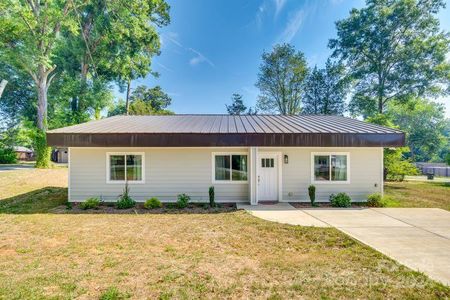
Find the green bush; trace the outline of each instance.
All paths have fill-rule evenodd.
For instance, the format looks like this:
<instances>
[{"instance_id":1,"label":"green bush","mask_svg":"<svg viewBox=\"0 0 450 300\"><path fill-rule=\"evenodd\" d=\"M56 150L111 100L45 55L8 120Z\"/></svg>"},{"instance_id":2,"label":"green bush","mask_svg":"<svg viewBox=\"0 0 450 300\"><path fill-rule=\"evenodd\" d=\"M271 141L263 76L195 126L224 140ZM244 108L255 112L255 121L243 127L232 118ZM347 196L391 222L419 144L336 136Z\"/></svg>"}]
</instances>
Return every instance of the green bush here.
<instances>
[{"instance_id":1,"label":"green bush","mask_svg":"<svg viewBox=\"0 0 450 300\"><path fill-rule=\"evenodd\" d=\"M311 202L311 205L314 207L318 205L315 202L316 194L315 196L316 188L314 185L310 185L308 188L309 197Z\"/></svg>"},{"instance_id":2,"label":"green bush","mask_svg":"<svg viewBox=\"0 0 450 300\"><path fill-rule=\"evenodd\" d=\"M128 183L126 183L124 189L123 194L119 196L119 198L116 204L117 209L126 209L134 207L136 203L129 195L129 190Z\"/></svg>"},{"instance_id":3,"label":"green bush","mask_svg":"<svg viewBox=\"0 0 450 300\"><path fill-rule=\"evenodd\" d=\"M0 164L12 164L17 163L17 158L16 154L12 148L0 148Z\"/></svg>"},{"instance_id":4,"label":"green bush","mask_svg":"<svg viewBox=\"0 0 450 300\"><path fill-rule=\"evenodd\" d=\"M216 206L215 199L215 191L214 186L210 186L212 187L209 187L209 199L210 207L214 207Z\"/></svg>"},{"instance_id":5,"label":"green bush","mask_svg":"<svg viewBox=\"0 0 450 300\"><path fill-rule=\"evenodd\" d=\"M408 148L397 148L393 149L387 148L384 151L384 166L387 172L386 177L387 180L396 181L403 181L406 175L418 175L419 172L415 165L411 163L411 161L404 158L403 156L403 152L408 151Z\"/></svg>"},{"instance_id":6,"label":"green bush","mask_svg":"<svg viewBox=\"0 0 450 300\"><path fill-rule=\"evenodd\" d=\"M98 208L100 204L100 200L99 199L95 197L92 197L88 199L81 203L80 204L80 208L84 210L91 209L96 209Z\"/></svg>"},{"instance_id":7,"label":"green bush","mask_svg":"<svg viewBox=\"0 0 450 300\"><path fill-rule=\"evenodd\" d=\"M161 202L158 198L154 197L150 198L152 199L147 200L144 204L144 208L149 209L154 209L163 207Z\"/></svg>"},{"instance_id":8,"label":"green bush","mask_svg":"<svg viewBox=\"0 0 450 300\"><path fill-rule=\"evenodd\" d=\"M180 208L186 208L190 200L190 197L187 195L183 193L183 194L178 195L177 203L177 207Z\"/></svg>"},{"instance_id":9,"label":"green bush","mask_svg":"<svg viewBox=\"0 0 450 300\"><path fill-rule=\"evenodd\" d=\"M350 207L351 205L351 198L345 193L342 192L335 195L336 194L331 194L329 200L330 198L331 205L334 207Z\"/></svg>"},{"instance_id":10,"label":"green bush","mask_svg":"<svg viewBox=\"0 0 450 300\"><path fill-rule=\"evenodd\" d=\"M383 198L380 193L375 193L370 195L369 194L367 201L367 205L370 207L381 207L385 206L382 200L383 200Z\"/></svg>"}]
</instances>

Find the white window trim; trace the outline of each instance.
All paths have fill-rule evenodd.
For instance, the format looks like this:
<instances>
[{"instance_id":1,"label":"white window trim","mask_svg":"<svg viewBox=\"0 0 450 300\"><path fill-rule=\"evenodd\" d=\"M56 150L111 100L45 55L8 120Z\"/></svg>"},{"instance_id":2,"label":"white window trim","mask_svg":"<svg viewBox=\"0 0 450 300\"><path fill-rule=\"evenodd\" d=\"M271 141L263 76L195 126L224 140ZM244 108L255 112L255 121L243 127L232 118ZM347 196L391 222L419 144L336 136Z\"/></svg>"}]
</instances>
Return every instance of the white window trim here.
<instances>
[{"instance_id":1,"label":"white window trim","mask_svg":"<svg viewBox=\"0 0 450 300\"><path fill-rule=\"evenodd\" d=\"M211 163L212 161L212 174L211 178L213 184L248 184L249 176L250 172L249 159L249 153L247 152L212 152ZM238 180L233 181L230 173L230 180L216 180L215 177L215 156L219 156L221 155L229 155L227 156L236 155L246 155L247 157L247 180L243 181L236 181ZM231 168L231 161L230 159L230 170Z\"/></svg>"},{"instance_id":2,"label":"white window trim","mask_svg":"<svg viewBox=\"0 0 450 300\"><path fill-rule=\"evenodd\" d=\"M348 152L311 152L311 183L314 184L350 184L350 153ZM332 155L346 155L347 157L347 180L345 181L332 181L331 178L331 173L330 176L330 180L328 181L317 181L315 180L314 159L315 156L330 156ZM331 164L330 166L330 173L331 171ZM331 163L331 157L330 159L330 165Z\"/></svg>"},{"instance_id":3,"label":"white window trim","mask_svg":"<svg viewBox=\"0 0 450 300\"><path fill-rule=\"evenodd\" d=\"M107 152L106 155L106 183L109 184L125 184L127 181L129 185L135 184L144 184L145 182L145 153L143 152ZM112 155L141 155L142 157L142 180L137 181L133 180L110 180L110 156ZM125 169L126 167L126 158L125 160Z\"/></svg>"}]
</instances>

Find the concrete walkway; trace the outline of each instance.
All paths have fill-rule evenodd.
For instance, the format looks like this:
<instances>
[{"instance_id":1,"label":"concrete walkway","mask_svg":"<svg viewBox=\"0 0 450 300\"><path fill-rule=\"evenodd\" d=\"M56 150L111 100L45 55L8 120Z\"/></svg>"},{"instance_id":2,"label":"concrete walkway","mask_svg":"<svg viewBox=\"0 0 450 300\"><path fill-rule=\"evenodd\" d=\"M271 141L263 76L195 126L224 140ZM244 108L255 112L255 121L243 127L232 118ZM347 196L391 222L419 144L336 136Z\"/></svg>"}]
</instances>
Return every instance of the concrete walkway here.
<instances>
[{"instance_id":1,"label":"concrete walkway","mask_svg":"<svg viewBox=\"0 0 450 300\"><path fill-rule=\"evenodd\" d=\"M263 204L256 205L238 204L237 207L239 209L244 209L251 214L262 219L266 220L285 224L305 226L329 227L329 225L310 215L302 211L295 208L287 203L279 203L272 205L261 205Z\"/></svg>"},{"instance_id":2,"label":"concrete walkway","mask_svg":"<svg viewBox=\"0 0 450 300\"><path fill-rule=\"evenodd\" d=\"M396 260L409 268L423 272L432 278L450 286L450 212L441 209L431 208L381 208L359 209L333 209L329 208L297 209L284 202L276 205L240 206L256 216L271 221L295 225L324 227L333 226L354 238L374 248L384 254Z\"/></svg>"}]
</instances>

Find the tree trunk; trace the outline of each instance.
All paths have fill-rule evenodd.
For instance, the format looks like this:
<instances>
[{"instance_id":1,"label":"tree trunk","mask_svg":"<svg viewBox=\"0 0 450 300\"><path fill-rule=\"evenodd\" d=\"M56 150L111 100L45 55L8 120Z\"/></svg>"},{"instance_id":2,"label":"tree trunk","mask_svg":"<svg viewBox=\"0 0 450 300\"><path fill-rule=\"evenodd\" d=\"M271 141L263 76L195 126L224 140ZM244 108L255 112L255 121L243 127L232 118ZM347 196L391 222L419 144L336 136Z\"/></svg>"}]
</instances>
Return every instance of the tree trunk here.
<instances>
[{"instance_id":1,"label":"tree trunk","mask_svg":"<svg viewBox=\"0 0 450 300\"><path fill-rule=\"evenodd\" d=\"M37 117L37 126L39 130L46 131L47 129L47 78L39 78L38 87L37 85L38 92L38 96Z\"/></svg>"},{"instance_id":2,"label":"tree trunk","mask_svg":"<svg viewBox=\"0 0 450 300\"><path fill-rule=\"evenodd\" d=\"M126 115L129 115L130 96L131 94L131 81L129 78L127 85L126 103Z\"/></svg>"},{"instance_id":3,"label":"tree trunk","mask_svg":"<svg viewBox=\"0 0 450 300\"><path fill-rule=\"evenodd\" d=\"M48 168L50 165L50 159L51 149L47 145L46 135L46 131L48 127L47 120L47 93L48 87L47 76L42 67L39 72L39 76L37 84L38 95L37 116L37 131L35 137L34 146L36 154L36 168Z\"/></svg>"},{"instance_id":4,"label":"tree trunk","mask_svg":"<svg viewBox=\"0 0 450 300\"><path fill-rule=\"evenodd\" d=\"M3 92L8 82L7 80L2 80L0 84L0 99L1 97Z\"/></svg>"}]
</instances>

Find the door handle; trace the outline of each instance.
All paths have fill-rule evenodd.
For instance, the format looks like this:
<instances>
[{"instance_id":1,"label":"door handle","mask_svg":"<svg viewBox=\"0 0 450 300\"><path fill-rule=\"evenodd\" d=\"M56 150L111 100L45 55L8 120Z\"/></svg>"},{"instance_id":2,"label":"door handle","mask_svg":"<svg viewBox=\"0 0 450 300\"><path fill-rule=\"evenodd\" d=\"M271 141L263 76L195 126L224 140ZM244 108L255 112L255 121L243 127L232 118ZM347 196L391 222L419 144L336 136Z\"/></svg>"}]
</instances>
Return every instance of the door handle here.
<instances>
[{"instance_id":1,"label":"door handle","mask_svg":"<svg viewBox=\"0 0 450 300\"><path fill-rule=\"evenodd\" d=\"M258 176L258 183L260 183L260 176Z\"/></svg>"}]
</instances>

